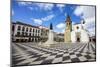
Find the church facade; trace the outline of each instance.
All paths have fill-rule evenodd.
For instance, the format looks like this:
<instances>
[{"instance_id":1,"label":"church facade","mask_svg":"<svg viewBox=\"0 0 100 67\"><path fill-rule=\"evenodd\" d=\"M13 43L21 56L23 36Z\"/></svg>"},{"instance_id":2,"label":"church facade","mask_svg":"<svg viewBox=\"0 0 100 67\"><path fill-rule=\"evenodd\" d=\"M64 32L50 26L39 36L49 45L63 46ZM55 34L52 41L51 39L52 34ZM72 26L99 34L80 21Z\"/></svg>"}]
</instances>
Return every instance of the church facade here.
<instances>
[{"instance_id":1,"label":"church facade","mask_svg":"<svg viewBox=\"0 0 100 67\"><path fill-rule=\"evenodd\" d=\"M66 43L70 42L74 43L77 42L81 42L85 43L89 42L89 37L88 33L84 27L84 21L81 22L81 24L78 24L72 25L72 22L70 16L68 16L65 22L66 22L66 26L64 36L64 42Z\"/></svg>"}]
</instances>

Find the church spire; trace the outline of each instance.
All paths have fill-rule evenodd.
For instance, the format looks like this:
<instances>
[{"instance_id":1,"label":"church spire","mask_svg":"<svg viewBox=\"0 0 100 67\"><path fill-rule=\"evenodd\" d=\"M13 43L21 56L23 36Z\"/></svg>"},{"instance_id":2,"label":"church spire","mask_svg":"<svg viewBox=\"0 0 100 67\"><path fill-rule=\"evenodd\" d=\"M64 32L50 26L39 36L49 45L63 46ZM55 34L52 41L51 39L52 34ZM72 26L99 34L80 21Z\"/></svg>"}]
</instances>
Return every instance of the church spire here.
<instances>
[{"instance_id":1,"label":"church spire","mask_svg":"<svg viewBox=\"0 0 100 67\"><path fill-rule=\"evenodd\" d=\"M50 23L50 30L54 29L53 28L52 23Z\"/></svg>"},{"instance_id":2,"label":"church spire","mask_svg":"<svg viewBox=\"0 0 100 67\"><path fill-rule=\"evenodd\" d=\"M70 29L68 30L72 31L72 22L70 16L68 15L66 19L66 29Z\"/></svg>"},{"instance_id":3,"label":"church spire","mask_svg":"<svg viewBox=\"0 0 100 67\"><path fill-rule=\"evenodd\" d=\"M66 21L67 22L71 22L71 19L69 15L68 14Z\"/></svg>"},{"instance_id":4,"label":"church spire","mask_svg":"<svg viewBox=\"0 0 100 67\"><path fill-rule=\"evenodd\" d=\"M65 30L64 39L65 43L70 42L71 42L71 36L72 26L72 22L70 16L68 15L65 22L66 22L66 26Z\"/></svg>"}]
</instances>

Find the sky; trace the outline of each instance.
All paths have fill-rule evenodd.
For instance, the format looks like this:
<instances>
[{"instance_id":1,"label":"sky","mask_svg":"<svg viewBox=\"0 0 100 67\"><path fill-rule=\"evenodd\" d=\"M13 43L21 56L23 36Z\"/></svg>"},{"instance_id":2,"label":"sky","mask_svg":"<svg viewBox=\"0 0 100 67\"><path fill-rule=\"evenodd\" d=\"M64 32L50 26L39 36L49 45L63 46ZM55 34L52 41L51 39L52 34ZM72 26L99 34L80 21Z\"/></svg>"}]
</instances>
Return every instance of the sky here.
<instances>
[{"instance_id":1,"label":"sky","mask_svg":"<svg viewBox=\"0 0 100 67\"><path fill-rule=\"evenodd\" d=\"M41 25L49 28L51 22L53 25L53 30L56 32L60 33L64 33L65 27L65 22L68 15L71 17L72 24L82 23L80 22L84 19L86 23L85 24L85 28L89 31L91 35L95 35L95 7L93 6L85 6L81 5L80 7L80 5L66 4L49 3L44 3L34 2L30 2L16 1L12 1L12 5L11 7L12 13L11 17L12 15L12 20L13 22L20 21L24 23L30 24L32 25L39 26Z\"/></svg>"}]
</instances>

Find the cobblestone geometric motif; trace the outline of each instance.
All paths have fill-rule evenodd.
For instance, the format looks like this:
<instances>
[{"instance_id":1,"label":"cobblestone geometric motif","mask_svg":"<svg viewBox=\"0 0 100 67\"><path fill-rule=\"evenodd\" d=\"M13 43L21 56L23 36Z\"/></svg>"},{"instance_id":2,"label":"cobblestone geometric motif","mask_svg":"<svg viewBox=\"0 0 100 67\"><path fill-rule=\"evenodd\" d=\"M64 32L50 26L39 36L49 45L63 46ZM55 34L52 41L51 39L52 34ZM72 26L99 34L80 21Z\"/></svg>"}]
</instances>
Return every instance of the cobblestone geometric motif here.
<instances>
[{"instance_id":1,"label":"cobblestone geometric motif","mask_svg":"<svg viewBox=\"0 0 100 67\"><path fill-rule=\"evenodd\" d=\"M35 44L31 43L12 43L12 65L15 66L22 66L42 64L49 64L64 63L72 63L81 62L96 61L95 45L94 43L74 43L67 45L63 43L61 43L54 45L50 47L46 47L40 46L34 43Z\"/></svg>"}]
</instances>

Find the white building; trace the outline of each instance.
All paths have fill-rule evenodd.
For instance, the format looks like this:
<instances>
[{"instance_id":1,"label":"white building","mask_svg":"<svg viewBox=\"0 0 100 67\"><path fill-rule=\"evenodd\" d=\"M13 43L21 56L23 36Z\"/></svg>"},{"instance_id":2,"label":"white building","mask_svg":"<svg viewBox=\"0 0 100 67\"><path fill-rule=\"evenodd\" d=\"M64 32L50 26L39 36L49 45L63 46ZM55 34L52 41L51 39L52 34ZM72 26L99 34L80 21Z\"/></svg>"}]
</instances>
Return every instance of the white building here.
<instances>
[{"instance_id":1,"label":"white building","mask_svg":"<svg viewBox=\"0 0 100 67\"><path fill-rule=\"evenodd\" d=\"M41 31L38 26L34 26L27 24L19 22L15 22L17 23L12 23L12 39L13 41L22 42L39 42L40 41Z\"/></svg>"},{"instance_id":2,"label":"white building","mask_svg":"<svg viewBox=\"0 0 100 67\"><path fill-rule=\"evenodd\" d=\"M73 28L71 34L71 41L74 42L89 42L89 37L88 32L84 29L83 25L85 24L75 24L77 25L73 25Z\"/></svg>"},{"instance_id":3,"label":"white building","mask_svg":"<svg viewBox=\"0 0 100 67\"><path fill-rule=\"evenodd\" d=\"M13 21L12 26L12 41L19 42L40 42L41 41L42 42L46 42L48 39L48 34L50 29L46 27L42 26L35 26L23 23L18 21L19 22L14 23ZM62 35L58 35L55 31L54 34L55 32L54 40L57 41L63 41L63 39L64 39Z\"/></svg>"},{"instance_id":4,"label":"white building","mask_svg":"<svg viewBox=\"0 0 100 67\"><path fill-rule=\"evenodd\" d=\"M65 36L64 37L65 43L70 42L89 42L89 35L85 28L84 27L84 22L83 20L80 24L76 24L72 25L72 22L69 16L68 15L66 22Z\"/></svg>"}]
</instances>

